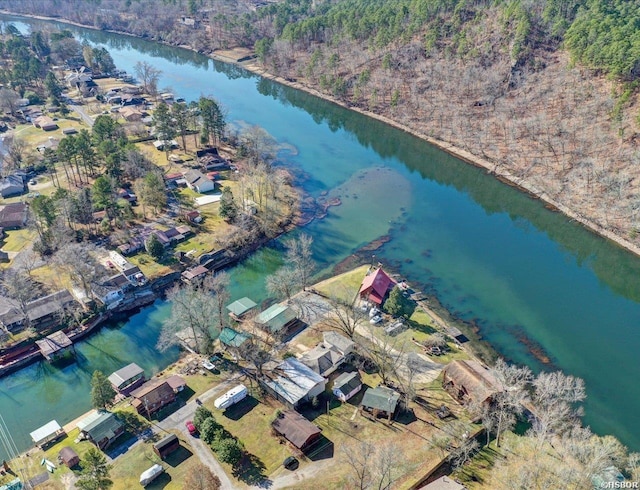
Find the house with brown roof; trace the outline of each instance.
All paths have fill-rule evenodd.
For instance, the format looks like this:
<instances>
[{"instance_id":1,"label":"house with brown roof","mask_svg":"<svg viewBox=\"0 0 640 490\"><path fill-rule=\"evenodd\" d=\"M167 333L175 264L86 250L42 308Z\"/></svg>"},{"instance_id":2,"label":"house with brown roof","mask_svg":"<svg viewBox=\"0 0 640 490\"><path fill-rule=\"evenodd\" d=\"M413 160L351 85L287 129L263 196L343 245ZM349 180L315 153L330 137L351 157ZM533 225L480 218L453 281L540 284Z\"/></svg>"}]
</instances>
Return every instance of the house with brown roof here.
<instances>
[{"instance_id":1,"label":"house with brown roof","mask_svg":"<svg viewBox=\"0 0 640 490\"><path fill-rule=\"evenodd\" d=\"M22 228L26 225L28 217L28 206L24 203L12 203L4 206L0 211L0 228L5 229L18 229ZM22 184L23 188L24 184Z\"/></svg>"},{"instance_id":2,"label":"house with brown roof","mask_svg":"<svg viewBox=\"0 0 640 490\"><path fill-rule=\"evenodd\" d=\"M455 400L463 404L474 402L480 404L489 403L494 395L502 391L502 388L500 383L490 370L477 361L471 360L458 360L450 363L443 369L443 386Z\"/></svg>"},{"instance_id":3,"label":"house with brown roof","mask_svg":"<svg viewBox=\"0 0 640 490\"><path fill-rule=\"evenodd\" d=\"M185 271L181 275L182 281L188 284L191 284L198 281L202 280L209 271L207 268L201 265L199 265Z\"/></svg>"},{"instance_id":4,"label":"house with brown roof","mask_svg":"<svg viewBox=\"0 0 640 490\"><path fill-rule=\"evenodd\" d=\"M292 445L301 450L308 448L311 444L319 438L321 433L321 429L294 410L288 410L279 413L275 420L271 423L275 432L287 439Z\"/></svg>"},{"instance_id":5,"label":"house with brown roof","mask_svg":"<svg viewBox=\"0 0 640 490\"><path fill-rule=\"evenodd\" d=\"M44 131L50 131L58 129L58 125L51 117L42 115L38 117L33 120L34 127L42 129Z\"/></svg>"},{"instance_id":6,"label":"house with brown roof","mask_svg":"<svg viewBox=\"0 0 640 490\"><path fill-rule=\"evenodd\" d=\"M136 409L138 413L144 416L150 417L164 407L174 401L176 397L173 389L165 380L155 379L147 382L137 389L129 393L133 399L132 406Z\"/></svg>"},{"instance_id":7,"label":"house with brown roof","mask_svg":"<svg viewBox=\"0 0 640 490\"><path fill-rule=\"evenodd\" d=\"M384 302L389 291L395 286L396 282L388 276L384 270L380 267L374 271L369 273L364 279L361 286L359 294L362 299L380 305Z\"/></svg>"}]
</instances>

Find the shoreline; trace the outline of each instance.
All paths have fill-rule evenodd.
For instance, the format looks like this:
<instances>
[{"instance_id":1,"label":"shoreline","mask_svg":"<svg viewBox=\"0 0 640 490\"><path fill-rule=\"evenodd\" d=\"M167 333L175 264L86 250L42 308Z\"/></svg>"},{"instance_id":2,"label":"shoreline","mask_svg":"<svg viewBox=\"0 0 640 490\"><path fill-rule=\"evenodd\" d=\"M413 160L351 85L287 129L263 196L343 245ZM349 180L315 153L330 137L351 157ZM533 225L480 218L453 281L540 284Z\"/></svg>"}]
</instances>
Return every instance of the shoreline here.
<instances>
[{"instance_id":1,"label":"shoreline","mask_svg":"<svg viewBox=\"0 0 640 490\"><path fill-rule=\"evenodd\" d=\"M218 55L214 51L210 52L200 51L188 45L171 44L160 40L146 39L127 32L112 30L103 30L95 27L82 24L62 18L17 13L0 9L0 14L62 23L96 31L107 32L180 48L203 55L213 60L242 67L248 71L262 77L301 91L384 123L422 140L470 165L486 170L486 172L507 185L513 187L535 199L542 201L550 211L559 212L570 220L580 223L583 227L640 258L640 246L634 244L625 238L612 232L597 224L582 214L557 201L546 193L525 180L514 175L488 160L473 154L456 146L413 129L386 116L379 114L351 105L340 100L315 88L297 81L291 81L271 73L257 64L256 60L242 61L236 61L226 56Z\"/></svg>"}]
</instances>

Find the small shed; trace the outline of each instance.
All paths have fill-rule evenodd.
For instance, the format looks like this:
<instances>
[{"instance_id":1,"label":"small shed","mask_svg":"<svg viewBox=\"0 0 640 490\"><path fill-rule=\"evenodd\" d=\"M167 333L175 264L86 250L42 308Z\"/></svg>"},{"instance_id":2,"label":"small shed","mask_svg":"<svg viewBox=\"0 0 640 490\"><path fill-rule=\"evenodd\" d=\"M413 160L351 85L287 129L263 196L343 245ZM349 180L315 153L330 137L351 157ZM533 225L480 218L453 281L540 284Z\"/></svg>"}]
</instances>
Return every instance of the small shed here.
<instances>
[{"instance_id":1,"label":"small shed","mask_svg":"<svg viewBox=\"0 0 640 490\"><path fill-rule=\"evenodd\" d=\"M226 307L229 312L229 315L236 320L240 319L250 311L258 305L254 301L247 297L244 297L238 300L237 300L230 304Z\"/></svg>"},{"instance_id":2,"label":"small shed","mask_svg":"<svg viewBox=\"0 0 640 490\"><path fill-rule=\"evenodd\" d=\"M36 446L41 447L48 443L54 441L66 433L64 431L57 421L53 420L43 426L32 432L30 434L31 439L33 440Z\"/></svg>"},{"instance_id":3,"label":"small shed","mask_svg":"<svg viewBox=\"0 0 640 490\"><path fill-rule=\"evenodd\" d=\"M371 413L375 418L381 415L387 417L389 421L392 419L395 413L400 397L399 393L385 386L379 386L375 388L369 388L365 393L362 400L361 405L362 410Z\"/></svg>"},{"instance_id":4,"label":"small shed","mask_svg":"<svg viewBox=\"0 0 640 490\"><path fill-rule=\"evenodd\" d=\"M180 447L180 442L178 438L174 433L165 437L153 445L153 449L156 454L162 459L163 459L169 454L176 450Z\"/></svg>"},{"instance_id":5,"label":"small shed","mask_svg":"<svg viewBox=\"0 0 640 490\"><path fill-rule=\"evenodd\" d=\"M67 446L61 449L58 456L59 463L64 464L69 468L72 468L80 463L80 459L78 455L72 448Z\"/></svg>"},{"instance_id":6,"label":"small shed","mask_svg":"<svg viewBox=\"0 0 640 490\"><path fill-rule=\"evenodd\" d=\"M289 410L280 413L276 419L271 423L274 430L285 438L298 449L303 450L320 437L321 429L294 410Z\"/></svg>"},{"instance_id":7,"label":"small shed","mask_svg":"<svg viewBox=\"0 0 640 490\"><path fill-rule=\"evenodd\" d=\"M335 379L332 391L335 396L343 402L345 402L351 398L362 389L362 381L359 372L355 371L350 373L343 373Z\"/></svg>"},{"instance_id":8,"label":"small shed","mask_svg":"<svg viewBox=\"0 0 640 490\"><path fill-rule=\"evenodd\" d=\"M63 331L58 331L49 335L44 339L36 341L36 343L42 354L48 361L54 361L64 356L69 351L73 344L73 343Z\"/></svg>"}]
</instances>

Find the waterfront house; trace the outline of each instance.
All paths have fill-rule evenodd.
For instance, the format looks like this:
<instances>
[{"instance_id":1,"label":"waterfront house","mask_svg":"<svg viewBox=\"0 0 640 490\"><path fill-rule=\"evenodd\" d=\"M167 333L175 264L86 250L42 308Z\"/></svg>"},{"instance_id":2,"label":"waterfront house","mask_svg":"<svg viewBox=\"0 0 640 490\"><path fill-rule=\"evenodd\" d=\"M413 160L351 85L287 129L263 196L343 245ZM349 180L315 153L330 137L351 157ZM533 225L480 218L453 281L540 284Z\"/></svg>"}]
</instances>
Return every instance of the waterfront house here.
<instances>
[{"instance_id":1,"label":"waterfront house","mask_svg":"<svg viewBox=\"0 0 640 490\"><path fill-rule=\"evenodd\" d=\"M375 388L368 388L363 397L360 407L362 410L371 414L376 418L380 416L387 417L390 422L396 411L400 397L399 393L385 386L379 386Z\"/></svg>"},{"instance_id":2,"label":"waterfront house","mask_svg":"<svg viewBox=\"0 0 640 490\"><path fill-rule=\"evenodd\" d=\"M124 425L113 413L105 411L95 411L78 422L77 426L83 436L96 445L99 449L104 450L124 432Z\"/></svg>"},{"instance_id":3,"label":"waterfront house","mask_svg":"<svg viewBox=\"0 0 640 490\"><path fill-rule=\"evenodd\" d=\"M70 447L66 446L59 451L58 458L58 463L65 464L68 468L72 468L76 466L80 463L80 459L77 453Z\"/></svg>"},{"instance_id":4,"label":"waterfront house","mask_svg":"<svg viewBox=\"0 0 640 490\"><path fill-rule=\"evenodd\" d=\"M303 403L310 400L324 392L327 380L299 361L293 358L288 358L278 365L273 371L274 377L261 380L261 384L269 393L288 407L294 409Z\"/></svg>"},{"instance_id":5,"label":"waterfront house","mask_svg":"<svg viewBox=\"0 0 640 490\"><path fill-rule=\"evenodd\" d=\"M0 211L0 228L7 230L19 229L25 227L28 219L28 206L24 203L11 203L4 206ZM24 190L24 183L21 176L16 178L19 179L21 190L17 193L22 193Z\"/></svg>"},{"instance_id":6,"label":"waterfront house","mask_svg":"<svg viewBox=\"0 0 640 490\"><path fill-rule=\"evenodd\" d=\"M164 380L156 379L147 382L137 389L129 393L133 399L132 406L136 409L138 413L144 416L150 417L161 409L176 400L175 393L171 386Z\"/></svg>"},{"instance_id":7,"label":"waterfront house","mask_svg":"<svg viewBox=\"0 0 640 490\"><path fill-rule=\"evenodd\" d=\"M254 320L256 324L266 331L272 334L281 335L298 325L299 321L295 312L291 307L280 304L274 304L259 314Z\"/></svg>"},{"instance_id":8,"label":"waterfront house","mask_svg":"<svg viewBox=\"0 0 640 490\"><path fill-rule=\"evenodd\" d=\"M333 394L340 400L343 402L347 401L360 391L362 387L362 381L358 371L340 374L334 381L332 389Z\"/></svg>"},{"instance_id":9,"label":"waterfront house","mask_svg":"<svg viewBox=\"0 0 640 490\"><path fill-rule=\"evenodd\" d=\"M6 198L24 193L26 190L25 182L22 176L18 175L8 175L8 176L0 180L0 195L4 198Z\"/></svg>"},{"instance_id":10,"label":"waterfront house","mask_svg":"<svg viewBox=\"0 0 640 490\"><path fill-rule=\"evenodd\" d=\"M493 396L502 390L500 383L492 373L487 368L477 361L471 360L458 360L450 363L444 367L442 384L452 397L460 403L465 404L472 402L480 404L490 403Z\"/></svg>"},{"instance_id":11,"label":"waterfront house","mask_svg":"<svg viewBox=\"0 0 640 490\"><path fill-rule=\"evenodd\" d=\"M207 178L203 173L198 170L192 169L184 173L184 177L189 188L199 193L203 193L212 191L216 188L214 182Z\"/></svg>"},{"instance_id":12,"label":"waterfront house","mask_svg":"<svg viewBox=\"0 0 640 490\"><path fill-rule=\"evenodd\" d=\"M301 451L307 448L321 436L321 429L294 410L288 410L279 413L272 423L272 427L274 431L285 438L295 447Z\"/></svg>"},{"instance_id":13,"label":"waterfront house","mask_svg":"<svg viewBox=\"0 0 640 490\"><path fill-rule=\"evenodd\" d=\"M145 381L144 371L141 367L134 363L131 363L126 366L112 373L108 378L112 386L117 392L126 396L132 391L141 386Z\"/></svg>"},{"instance_id":14,"label":"waterfront house","mask_svg":"<svg viewBox=\"0 0 640 490\"><path fill-rule=\"evenodd\" d=\"M252 310L258 305L254 301L247 297L244 297L226 306L226 308L229 312L229 315L234 319L239 321Z\"/></svg>"},{"instance_id":15,"label":"waterfront house","mask_svg":"<svg viewBox=\"0 0 640 490\"><path fill-rule=\"evenodd\" d=\"M182 391L186 386L186 382L181 376L173 375L165 379L165 381L171 388L176 394Z\"/></svg>"},{"instance_id":16,"label":"waterfront house","mask_svg":"<svg viewBox=\"0 0 640 490\"><path fill-rule=\"evenodd\" d=\"M388 276L380 266L379 268L365 276L359 292L361 299L380 305L384 302L389 291L395 286L396 282Z\"/></svg>"},{"instance_id":17,"label":"waterfront house","mask_svg":"<svg viewBox=\"0 0 640 490\"><path fill-rule=\"evenodd\" d=\"M59 331L53 333L42 339L36 341L36 344L47 361L55 361L61 358L72 349L73 343L63 331Z\"/></svg>"},{"instance_id":18,"label":"waterfront house","mask_svg":"<svg viewBox=\"0 0 640 490\"><path fill-rule=\"evenodd\" d=\"M101 281L100 283L92 284L91 289L92 293L95 298L109 309L115 308L120 304L128 290L132 288L132 284L121 272L105 280Z\"/></svg>"},{"instance_id":19,"label":"waterfront house","mask_svg":"<svg viewBox=\"0 0 640 490\"><path fill-rule=\"evenodd\" d=\"M201 265L199 265L192 268L182 272L181 277L182 281L188 284L193 284L203 280L205 276L209 271L207 268Z\"/></svg>"},{"instance_id":20,"label":"waterfront house","mask_svg":"<svg viewBox=\"0 0 640 490\"><path fill-rule=\"evenodd\" d=\"M65 432L62 428L57 421L54 420L49 422L43 426L30 433L30 436L34 443L37 447L41 448L49 443L54 441L63 436Z\"/></svg>"},{"instance_id":21,"label":"waterfront house","mask_svg":"<svg viewBox=\"0 0 640 490\"><path fill-rule=\"evenodd\" d=\"M66 289L42 297L30 302L26 306L27 314L31 327L42 330L58 326L71 309L77 307L77 303L73 296Z\"/></svg>"}]
</instances>

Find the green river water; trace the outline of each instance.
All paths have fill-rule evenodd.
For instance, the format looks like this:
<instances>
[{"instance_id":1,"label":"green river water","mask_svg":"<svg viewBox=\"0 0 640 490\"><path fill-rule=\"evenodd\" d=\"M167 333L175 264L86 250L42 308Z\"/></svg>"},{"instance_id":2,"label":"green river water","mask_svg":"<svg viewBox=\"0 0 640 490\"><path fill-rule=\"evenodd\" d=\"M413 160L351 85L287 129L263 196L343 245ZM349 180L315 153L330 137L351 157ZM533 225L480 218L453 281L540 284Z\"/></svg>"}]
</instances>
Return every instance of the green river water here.
<instances>
[{"instance_id":1,"label":"green river water","mask_svg":"<svg viewBox=\"0 0 640 490\"><path fill-rule=\"evenodd\" d=\"M434 296L452 313L477 325L483 338L509 359L530 365L534 370L558 368L585 379L588 395L585 420L597 433L612 433L635 450L640 450L640 430L636 423L640 409L637 358L640 347L640 285L640 260L531 199L478 170L401 131L309 95L260 78L237 67L216 62L194 53L124 36L66 26L81 38L108 48L118 67L132 73L136 60L147 61L164 72L159 85L190 101L203 94L215 96L227 108L230 121L263 126L277 141L297 149L279 154L281 164L293 168L304 190L316 197L325 191L341 198L343 205L331 208L326 219L313 221L304 231L314 237L314 255L324 272L364 245L385 234L393 237L375 256L393 267L417 287ZM177 350L160 355L153 349L162 320L168 315L169 305L160 301L124 323L110 326L78 345L79 362L60 370L40 363L0 380L0 413L10 427L20 450L29 447L28 433L53 418L64 424L89 409L89 380L94 368L108 373L132 361L142 365L150 376L178 358ZM264 248L232 271L233 300L246 294L258 301L265 299L264 277L280 264L281 246ZM23 30L30 24L52 28L58 24L5 17ZM536 345L552 362L545 368L526 346Z\"/></svg>"}]
</instances>

